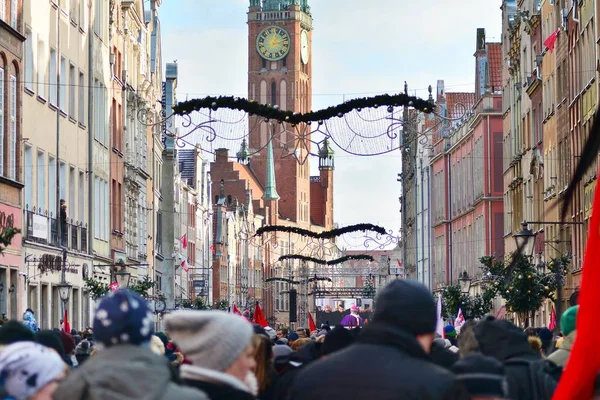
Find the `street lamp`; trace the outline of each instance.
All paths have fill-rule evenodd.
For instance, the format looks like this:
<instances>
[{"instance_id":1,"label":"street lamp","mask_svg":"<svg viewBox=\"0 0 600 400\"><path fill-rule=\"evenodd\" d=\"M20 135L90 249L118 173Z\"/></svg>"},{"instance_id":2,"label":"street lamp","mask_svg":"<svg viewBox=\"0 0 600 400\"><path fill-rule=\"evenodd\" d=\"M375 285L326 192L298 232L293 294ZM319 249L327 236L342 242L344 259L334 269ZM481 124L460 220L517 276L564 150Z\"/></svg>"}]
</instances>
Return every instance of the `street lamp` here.
<instances>
[{"instance_id":1,"label":"street lamp","mask_svg":"<svg viewBox=\"0 0 600 400\"><path fill-rule=\"evenodd\" d=\"M524 254L528 257L532 257L535 247L535 242L536 234L532 230L528 229L528 224L525 220L522 223L522 230L519 232L513 235L517 248Z\"/></svg>"},{"instance_id":2,"label":"street lamp","mask_svg":"<svg viewBox=\"0 0 600 400\"><path fill-rule=\"evenodd\" d=\"M118 264L120 266L119 270L115 273L116 282L117 282L119 288L128 288L129 286L130 279L131 275L131 273L127 271L127 267L123 262L121 259Z\"/></svg>"},{"instance_id":3,"label":"street lamp","mask_svg":"<svg viewBox=\"0 0 600 400\"><path fill-rule=\"evenodd\" d=\"M459 275L458 281L460 286L461 291L464 295L469 293L472 279L469 277L467 272L463 270L463 273Z\"/></svg>"},{"instance_id":4,"label":"street lamp","mask_svg":"<svg viewBox=\"0 0 600 400\"><path fill-rule=\"evenodd\" d=\"M64 303L68 302L70 297L70 293L72 286L71 284L65 281L61 281L57 286L60 298Z\"/></svg>"}]
</instances>

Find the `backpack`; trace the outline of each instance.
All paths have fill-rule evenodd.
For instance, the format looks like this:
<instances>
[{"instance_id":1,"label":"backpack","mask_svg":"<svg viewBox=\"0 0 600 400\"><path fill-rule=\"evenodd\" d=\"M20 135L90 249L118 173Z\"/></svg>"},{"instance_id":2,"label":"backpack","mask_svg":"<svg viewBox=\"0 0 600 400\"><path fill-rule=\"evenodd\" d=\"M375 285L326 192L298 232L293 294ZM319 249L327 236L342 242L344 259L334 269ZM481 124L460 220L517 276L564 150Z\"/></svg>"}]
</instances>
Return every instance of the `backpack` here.
<instances>
[{"instance_id":1,"label":"backpack","mask_svg":"<svg viewBox=\"0 0 600 400\"><path fill-rule=\"evenodd\" d=\"M562 375L562 368L550 361L545 359L534 360L530 360L522 358L512 358L504 362L504 366L522 366L527 368L529 379L529 385L531 389L531 400L551 400L561 375Z\"/></svg>"}]
</instances>

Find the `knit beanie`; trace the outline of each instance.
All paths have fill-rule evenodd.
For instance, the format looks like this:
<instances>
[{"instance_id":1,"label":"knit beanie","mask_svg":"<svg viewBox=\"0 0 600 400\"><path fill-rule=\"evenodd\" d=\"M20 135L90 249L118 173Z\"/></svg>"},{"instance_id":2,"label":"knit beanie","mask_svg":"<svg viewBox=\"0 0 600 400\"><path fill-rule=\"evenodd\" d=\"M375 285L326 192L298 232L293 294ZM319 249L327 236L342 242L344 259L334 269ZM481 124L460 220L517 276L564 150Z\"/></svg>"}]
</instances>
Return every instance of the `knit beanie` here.
<instances>
[{"instance_id":1,"label":"knit beanie","mask_svg":"<svg viewBox=\"0 0 600 400\"><path fill-rule=\"evenodd\" d=\"M242 317L222 311L214 310L199 311L195 310L182 310L171 313L165 317L166 328L173 340L193 365L223 372L240 356L250 343L254 333L252 325Z\"/></svg>"},{"instance_id":2,"label":"knit beanie","mask_svg":"<svg viewBox=\"0 0 600 400\"><path fill-rule=\"evenodd\" d=\"M75 357L79 365L83 364L90 356L94 348L94 342L89 341L84 339L76 346L75 351Z\"/></svg>"},{"instance_id":3,"label":"knit beanie","mask_svg":"<svg viewBox=\"0 0 600 400\"><path fill-rule=\"evenodd\" d=\"M60 335L64 350L66 355L68 355L72 354L76 346L75 340L72 335L64 331L60 331Z\"/></svg>"},{"instance_id":4,"label":"knit beanie","mask_svg":"<svg viewBox=\"0 0 600 400\"><path fill-rule=\"evenodd\" d=\"M445 337L454 338L456 337L456 332L455 327L451 325L448 325L444 327L444 331Z\"/></svg>"},{"instance_id":5,"label":"knit beanie","mask_svg":"<svg viewBox=\"0 0 600 400\"><path fill-rule=\"evenodd\" d=\"M273 358L274 360L280 357L284 357L290 355L293 351L289 346L285 345L277 345L277 344L273 346Z\"/></svg>"},{"instance_id":6,"label":"knit beanie","mask_svg":"<svg viewBox=\"0 0 600 400\"><path fill-rule=\"evenodd\" d=\"M382 289L377 297L375 310L373 317L373 322L382 323L387 323L404 330L414 335L429 334L434 333L436 329L437 319L436 311L437 307L432 295L424 285L413 281L399 279L393 281Z\"/></svg>"},{"instance_id":7,"label":"knit beanie","mask_svg":"<svg viewBox=\"0 0 600 400\"><path fill-rule=\"evenodd\" d=\"M354 343L355 339L354 335L348 330L341 326L337 326L332 330L325 336L325 340L321 348L321 355L328 355L345 348L349 346Z\"/></svg>"},{"instance_id":8,"label":"knit beanie","mask_svg":"<svg viewBox=\"0 0 600 400\"><path fill-rule=\"evenodd\" d=\"M60 334L50 330L44 330L36 333L35 338L38 343L44 346L52 349L56 351L61 357L65 355L65 350L61 339Z\"/></svg>"},{"instance_id":9,"label":"knit beanie","mask_svg":"<svg viewBox=\"0 0 600 400\"><path fill-rule=\"evenodd\" d=\"M505 398L508 394L503 364L493 358L485 356L479 353L471 353L455 363L452 368L457 378L464 386L472 397L490 397Z\"/></svg>"},{"instance_id":10,"label":"knit beanie","mask_svg":"<svg viewBox=\"0 0 600 400\"><path fill-rule=\"evenodd\" d=\"M553 335L551 331L548 328L544 327L542 327L538 335L540 339L544 342L552 341L553 337Z\"/></svg>"},{"instance_id":11,"label":"knit beanie","mask_svg":"<svg viewBox=\"0 0 600 400\"><path fill-rule=\"evenodd\" d=\"M2 325L0 328L0 345L7 345L18 342L23 341L35 341L34 333L27 327L22 323L14 320L10 320Z\"/></svg>"},{"instance_id":12,"label":"knit beanie","mask_svg":"<svg viewBox=\"0 0 600 400\"><path fill-rule=\"evenodd\" d=\"M42 345L30 341L26 342L20 342L11 344L0 351L0 368L1 386L3 398L11 398L17 400L24 400L29 399L36 393L59 376L64 373L66 366L59 355L54 351Z\"/></svg>"},{"instance_id":13,"label":"knit beanie","mask_svg":"<svg viewBox=\"0 0 600 400\"><path fill-rule=\"evenodd\" d=\"M125 289L114 292L110 295L103 298L96 310L93 325L93 329L96 339L106 346L121 344L127 344L138 345L149 342L154 330L154 315L150 310L146 301L134 292Z\"/></svg>"},{"instance_id":14,"label":"knit beanie","mask_svg":"<svg viewBox=\"0 0 600 400\"><path fill-rule=\"evenodd\" d=\"M564 335L566 336L576 329L576 322L577 314L579 309L579 305L568 308L562 315L561 318L561 329Z\"/></svg>"}]
</instances>

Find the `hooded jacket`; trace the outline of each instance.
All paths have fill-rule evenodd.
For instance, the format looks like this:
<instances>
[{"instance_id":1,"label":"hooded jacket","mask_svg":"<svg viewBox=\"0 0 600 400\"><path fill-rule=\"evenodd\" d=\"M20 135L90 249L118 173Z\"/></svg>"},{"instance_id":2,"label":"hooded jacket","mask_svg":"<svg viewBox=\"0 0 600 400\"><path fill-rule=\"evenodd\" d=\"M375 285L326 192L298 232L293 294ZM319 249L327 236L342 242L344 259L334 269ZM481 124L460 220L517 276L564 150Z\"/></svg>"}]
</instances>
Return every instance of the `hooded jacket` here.
<instances>
[{"instance_id":1,"label":"hooded jacket","mask_svg":"<svg viewBox=\"0 0 600 400\"><path fill-rule=\"evenodd\" d=\"M38 330L38 325L33 313L30 311L26 311L23 316L23 321L26 326L33 332L36 333Z\"/></svg>"},{"instance_id":2,"label":"hooded jacket","mask_svg":"<svg viewBox=\"0 0 600 400\"><path fill-rule=\"evenodd\" d=\"M61 383L53 395L53 399L61 400L168 400L172 399L183 400L208 400L206 394L199 390L176 385L171 380L171 372L167 360L142 347L130 345L119 345L104 349L88 359L82 366L72 371Z\"/></svg>"},{"instance_id":3,"label":"hooded jacket","mask_svg":"<svg viewBox=\"0 0 600 400\"><path fill-rule=\"evenodd\" d=\"M360 400L424 399L431 400L468 400L470 396L452 373L434 364L413 335L389 324L375 322L365 327L357 343L326 358L315 362L301 370L293 384L289 399L294 400L308 399L317 400L329 400L333 398Z\"/></svg>"}]
</instances>

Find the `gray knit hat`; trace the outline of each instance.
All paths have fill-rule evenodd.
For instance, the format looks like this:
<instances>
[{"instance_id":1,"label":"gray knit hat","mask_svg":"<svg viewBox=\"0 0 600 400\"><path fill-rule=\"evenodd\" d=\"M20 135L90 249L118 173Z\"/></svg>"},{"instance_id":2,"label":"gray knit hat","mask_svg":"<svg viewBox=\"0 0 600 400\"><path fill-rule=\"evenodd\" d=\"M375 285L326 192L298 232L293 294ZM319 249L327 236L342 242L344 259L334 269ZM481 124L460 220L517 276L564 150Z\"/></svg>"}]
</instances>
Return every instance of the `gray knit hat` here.
<instances>
[{"instance_id":1,"label":"gray knit hat","mask_svg":"<svg viewBox=\"0 0 600 400\"><path fill-rule=\"evenodd\" d=\"M165 317L166 328L173 341L190 361L194 365L222 372L228 368L242 353L250 343L253 335L253 327L248 321L239 316L222 311L214 310L206 311L182 310L171 313Z\"/></svg>"}]
</instances>

